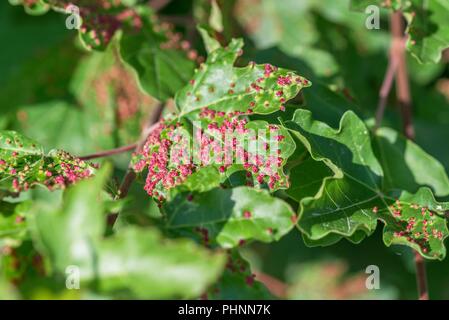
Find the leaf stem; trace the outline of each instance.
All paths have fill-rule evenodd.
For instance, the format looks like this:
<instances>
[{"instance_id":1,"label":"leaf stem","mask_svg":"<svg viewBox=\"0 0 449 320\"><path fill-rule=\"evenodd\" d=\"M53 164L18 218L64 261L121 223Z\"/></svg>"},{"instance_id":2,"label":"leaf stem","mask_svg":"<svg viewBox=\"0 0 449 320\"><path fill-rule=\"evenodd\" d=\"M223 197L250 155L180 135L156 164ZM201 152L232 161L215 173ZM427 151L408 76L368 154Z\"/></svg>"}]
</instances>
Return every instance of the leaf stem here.
<instances>
[{"instance_id":1,"label":"leaf stem","mask_svg":"<svg viewBox=\"0 0 449 320\"><path fill-rule=\"evenodd\" d=\"M392 54L393 58L397 63L397 69L395 74L396 78L396 95L401 108L401 114L403 121L403 131L406 138L413 140L415 136L412 113L412 103L409 83L405 47L404 24L403 16L401 11L395 11L391 17L391 31L394 43L398 44L394 46ZM416 274L417 288L420 300L429 300L425 260L416 250L414 253L414 258L416 269Z\"/></svg>"},{"instance_id":2,"label":"leaf stem","mask_svg":"<svg viewBox=\"0 0 449 320\"><path fill-rule=\"evenodd\" d=\"M397 75L402 53L405 47L405 39L403 34L402 17L401 12L395 12L390 16L391 43L388 60L388 65L381 88L379 92L379 100L376 113L376 117L375 130L381 126L388 98L391 91L394 78L397 82Z\"/></svg>"},{"instance_id":3,"label":"leaf stem","mask_svg":"<svg viewBox=\"0 0 449 320\"><path fill-rule=\"evenodd\" d=\"M405 47L404 29L402 12L398 11L393 13L392 20L392 33L393 37L399 45L396 46L395 54L397 63L396 82L396 93L401 109L403 121L403 128L405 136L409 139L413 140L415 136L412 117L412 107L411 98L408 75Z\"/></svg>"},{"instance_id":4,"label":"leaf stem","mask_svg":"<svg viewBox=\"0 0 449 320\"><path fill-rule=\"evenodd\" d=\"M392 53L390 51L390 56L387 71L385 75L381 89L379 93L379 100L376 113L375 131L380 127L384 114L387 103L387 100L392 87L393 82L396 72L398 64L397 60L392 57ZM393 51L393 48L390 50Z\"/></svg>"},{"instance_id":5,"label":"leaf stem","mask_svg":"<svg viewBox=\"0 0 449 320\"><path fill-rule=\"evenodd\" d=\"M414 251L415 257L416 275L419 300L429 300L428 288L426 271L425 260L418 252Z\"/></svg>"},{"instance_id":6,"label":"leaf stem","mask_svg":"<svg viewBox=\"0 0 449 320\"><path fill-rule=\"evenodd\" d=\"M103 151L89 155L81 157L78 158L81 160L85 160L83 161L90 160L105 157L106 157L122 153L128 152L135 149L137 145L138 144L133 144L125 146L124 146L114 149Z\"/></svg>"}]
</instances>

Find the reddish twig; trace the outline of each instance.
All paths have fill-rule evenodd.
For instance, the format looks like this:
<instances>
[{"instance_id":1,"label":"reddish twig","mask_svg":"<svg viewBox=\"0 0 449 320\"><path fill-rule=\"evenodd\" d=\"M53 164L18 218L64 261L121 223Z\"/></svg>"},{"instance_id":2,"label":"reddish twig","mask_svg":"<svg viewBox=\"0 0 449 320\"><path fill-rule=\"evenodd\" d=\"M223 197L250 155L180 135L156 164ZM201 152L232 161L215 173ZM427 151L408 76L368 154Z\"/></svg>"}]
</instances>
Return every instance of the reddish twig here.
<instances>
[{"instance_id":1,"label":"reddish twig","mask_svg":"<svg viewBox=\"0 0 449 320\"><path fill-rule=\"evenodd\" d=\"M266 286L269 291L275 296L279 298L286 298L288 289L288 285L280 280L262 272L255 271L254 274L255 274L255 278Z\"/></svg>"},{"instance_id":2,"label":"reddish twig","mask_svg":"<svg viewBox=\"0 0 449 320\"><path fill-rule=\"evenodd\" d=\"M138 144L133 144L129 145L110 150L108 150L89 155L78 158L85 161L104 157L107 157L118 154L128 152L135 149L137 145Z\"/></svg>"},{"instance_id":3,"label":"reddish twig","mask_svg":"<svg viewBox=\"0 0 449 320\"><path fill-rule=\"evenodd\" d=\"M391 31L395 43L400 43L400 45L396 45L393 53L395 61L397 61L396 80L396 93L401 109L401 113L403 121L403 130L404 134L408 139L413 140L415 136L412 117L412 103L408 75L405 47L404 24L402 13L400 10L392 14L391 19ZM428 300L429 298L427 280L425 261L423 257L416 251L414 253L415 257L416 275L418 292L420 300Z\"/></svg>"},{"instance_id":4,"label":"reddish twig","mask_svg":"<svg viewBox=\"0 0 449 320\"><path fill-rule=\"evenodd\" d=\"M403 50L405 45L405 41L400 24L398 25L397 17L395 19L395 14L392 14L391 19L391 45L389 53L388 65L387 69L381 88L379 92L379 100L377 109L376 114L376 118L375 129L379 128L383 119L384 114L387 103L388 97L392 88L393 81L397 76L397 74L401 53Z\"/></svg>"},{"instance_id":5,"label":"reddish twig","mask_svg":"<svg viewBox=\"0 0 449 320\"><path fill-rule=\"evenodd\" d=\"M396 59L394 59L394 55L392 53L394 46L394 44L390 51L390 55L388 67L383 82L381 89L379 93L379 101L376 113L376 117L375 130L380 127L384 114L387 103L387 100L392 87L393 82L397 68L398 64Z\"/></svg>"},{"instance_id":6,"label":"reddish twig","mask_svg":"<svg viewBox=\"0 0 449 320\"><path fill-rule=\"evenodd\" d=\"M170 0L150 0L148 3L148 5L156 11L158 11L162 9L172 1Z\"/></svg>"},{"instance_id":7,"label":"reddish twig","mask_svg":"<svg viewBox=\"0 0 449 320\"><path fill-rule=\"evenodd\" d=\"M429 300L429 299L426 270L425 261L423 257L417 252L415 252L415 257L416 275L419 300Z\"/></svg>"},{"instance_id":8,"label":"reddish twig","mask_svg":"<svg viewBox=\"0 0 449 320\"><path fill-rule=\"evenodd\" d=\"M412 119L412 107L409 83L405 48L404 29L402 13L399 11L392 14L392 31L393 37L397 42L401 43L396 51L397 58L396 58L398 65L396 75L396 93L400 105L403 121L403 128L405 136L410 139L414 139L414 129Z\"/></svg>"}]
</instances>

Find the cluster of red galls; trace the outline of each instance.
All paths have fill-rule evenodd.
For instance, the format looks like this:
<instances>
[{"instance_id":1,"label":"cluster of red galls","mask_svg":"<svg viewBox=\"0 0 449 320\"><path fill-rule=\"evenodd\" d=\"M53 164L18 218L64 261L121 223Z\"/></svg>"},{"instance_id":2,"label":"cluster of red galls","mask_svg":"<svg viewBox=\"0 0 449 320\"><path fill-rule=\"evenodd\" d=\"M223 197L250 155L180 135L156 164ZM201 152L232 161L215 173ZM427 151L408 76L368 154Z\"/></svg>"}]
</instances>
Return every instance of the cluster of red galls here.
<instances>
[{"instance_id":1,"label":"cluster of red galls","mask_svg":"<svg viewBox=\"0 0 449 320\"><path fill-rule=\"evenodd\" d=\"M255 153L248 151L247 144L249 140L261 139L248 129L248 119L240 117L244 112L236 112L226 113L205 108L198 115L205 128L195 128L193 146L189 138L179 132L185 132L183 126L179 123L170 123L166 121L161 121L156 129L149 136L141 152L137 155L139 159L134 166L135 172L141 172L148 167L145 189L149 195L161 201L165 199L166 191L181 184L191 175L202 167L213 166L217 168L220 173L225 174L228 168L233 167L246 171L247 185L254 186L255 181L259 184L267 184L270 189L278 187L287 186L288 181L283 176L281 167L285 159L281 157L282 152L279 146L286 137L280 134L277 125L268 125L266 129L269 139L275 141L273 145L265 139L252 142L263 145L264 152L258 147ZM275 150L270 149L275 146Z\"/></svg>"},{"instance_id":2,"label":"cluster of red galls","mask_svg":"<svg viewBox=\"0 0 449 320\"><path fill-rule=\"evenodd\" d=\"M39 184L46 186L51 190L58 188L64 188L81 180L89 177L93 175L93 169L85 162L74 157L67 153L59 150L54 156L46 157L31 155L23 156L14 151L9 161L0 159L0 180L11 181L11 191L17 193L28 190L32 187Z\"/></svg>"}]
</instances>

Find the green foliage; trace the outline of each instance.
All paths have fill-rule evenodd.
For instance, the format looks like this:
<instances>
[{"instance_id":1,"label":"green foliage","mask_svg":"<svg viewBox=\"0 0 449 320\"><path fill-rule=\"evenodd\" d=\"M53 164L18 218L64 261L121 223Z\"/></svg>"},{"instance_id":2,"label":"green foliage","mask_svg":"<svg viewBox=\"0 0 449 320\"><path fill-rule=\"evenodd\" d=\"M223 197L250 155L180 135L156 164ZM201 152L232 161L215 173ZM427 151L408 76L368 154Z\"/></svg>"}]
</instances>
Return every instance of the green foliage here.
<instances>
[{"instance_id":1,"label":"green foliage","mask_svg":"<svg viewBox=\"0 0 449 320\"><path fill-rule=\"evenodd\" d=\"M281 108L285 102L295 97L302 88L310 86L310 82L288 70L276 68L270 65L259 65L251 64L244 68L238 68L232 67L238 56L242 54L243 40L232 40L227 48L219 48L210 53L207 62L200 67L188 86L179 91L176 96L176 103L182 116L203 108L224 112L247 112L251 109L250 113L265 114L271 113Z\"/></svg>"},{"instance_id":2,"label":"green foliage","mask_svg":"<svg viewBox=\"0 0 449 320\"><path fill-rule=\"evenodd\" d=\"M138 11L141 9L132 7L136 1L124 1L96 0L92 1L78 0L74 1L58 0L33 0L29 1L17 0L9 0L12 5L23 5L26 12L37 15L45 13L50 9L70 15L71 17L79 20L71 20L72 28L80 29L79 34L80 38L88 49L104 50L119 29L126 28L140 29L142 27ZM70 5L77 7L75 11L70 9ZM79 18L75 17L79 14Z\"/></svg>"},{"instance_id":3,"label":"green foliage","mask_svg":"<svg viewBox=\"0 0 449 320\"><path fill-rule=\"evenodd\" d=\"M436 63L441 60L443 50L449 47L449 24L447 20L447 16L449 12L449 4L445 1L441 0L431 1L418 1L414 0L411 7L407 11L407 18L409 23L408 32L410 36L407 43L407 48L420 62L427 63Z\"/></svg>"},{"instance_id":4,"label":"green foliage","mask_svg":"<svg viewBox=\"0 0 449 320\"><path fill-rule=\"evenodd\" d=\"M384 238L386 244L398 243L408 245L418 250L428 258L444 259L445 253L444 240L447 235L447 229L444 213L445 204L436 204L430 189L419 189L415 195L400 190L414 190L419 183L423 185L427 182L440 188L441 176L445 176L442 166L434 160L433 165L429 167L428 155L410 142L411 147L407 148L407 153L399 149L393 156L390 149L384 153L397 158L395 162L399 165L402 163L400 170L390 170L389 161L384 158L384 164L388 170L384 172L372 149L368 129L358 117L352 112L345 113L340 122L340 128L336 130L321 122L313 120L310 111L298 110L291 122L286 124L299 138L315 161L321 161L332 170L333 176L323 177L322 170L314 170L323 181L317 193L312 197L306 197L301 200L299 227L305 234L310 244L320 245L334 243L340 237L346 237L353 242L360 242L360 236L372 234L376 228L378 219L386 224ZM407 170L411 165L413 172L419 172L420 162L426 162L427 168L426 182L420 181L420 177L409 177ZM439 210L434 211L437 206L441 206ZM439 177L432 181L432 176ZM399 190L393 192L393 188Z\"/></svg>"},{"instance_id":5,"label":"green foliage","mask_svg":"<svg viewBox=\"0 0 449 320\"><path fill-rule=\"evenodd\" d=\"M53 150L48 155L44 154L44 150L42 146L36 142L13 131L0 131L0 190L13 193L18 193L38 185L42 185L51 188L63 188L80 180L91 176L94 172L94 168L82 161L63 151Z\"/></svg>"},{"instance_id":6,"label":"green foliage","mask_svg":"<svg viewBox=\"0 0 449 320\"><path fill-rule=\"evenodd\" d=\"M245 259L235 250L232 250L228 252L226 267L221 278L216 285L212 286L206 294L205 298L217 300L254 299L259 299L261 300L274 298L263 284L256 279L256 275L251 272L251 267Z\"/></svg>"},{"instance_id":7,"label":"green foliage","mask_svg":"<svg viewBox=\"0 0 449 320\"><path fill-rule=\"evenodd\" d=\"M428 275L436 297L444 297L449 278L445 277L446 263L447 213L449 209L449 155L443 144L449 123L447 66L442 53L449 45L448 8L446 1L305 0L174 1L160 13L142 0L115 1L9 0L13 6L0 12L2 29L13 29L25 20L30 24L17 29L17 40L0 30L0 40L13 46L5 52L13 59L0 62L0 255L0 297L34 299L177 299L370 298L413 297L409 268L412 252L434 262L427 264L436 272ZM389 41L386 15L401 9L406 19L408 39L409 68L416 138L415 142L401 135L395 99L389 98L382 126L374 126L375 109L386 66ZM357 273L353 281L345 275L365 270L367 260L386 269L387 287L380 292L350 291L365 280ZM366 30L364 11L369 4L381 6L381 30ZM81 26L78 32L64 32L64 18L74 19L65 9L70 2L80 8ZM89 163L79 156L125 146L127 151L137 148L132 155L115 150L111 163L98 161L99 154ZM33 38L43 38L38 28L40 19L48 22L42 30L53 35L38 45ZM68 288L69 274L79 275L80 291ZM279 284L273 274L289 283ZM24 13L47 16L29 18ZM303 265L294 264L298 256Z\"/></svg>"},{"instance_id":8,"label":"green foliage","mask_svg":"<svg viewBox=\"0 0 449 320\"><path fill-rule=\"evenodd\" d=\"M144 32L125 32L121 38L120 43L120 52L123 60L133 67L139 77L140 83L143 89L152 96L164 102L171 97L180 89L181 89L190 78L195 67L194 57L188 58L187 53L183 51L173 31L169 29L165 29L154 22L155 17L151 16L151 13L144 10L141 12Z\"/></svg>"},{"instance_id":9,"label":"green foliage","mask_svg":"<svg viewBox=\"0 0 449 320\"><path fill-rule=\"evenodd\" d=\"M408 0L404 1L396 0L388 2L377 0L352 0L352 6L354 9L363 10L368 6L373 4L381 7L386 7L393 10L403 10L408 23L407 32L409 36L407 40L407 48L414 57L422 63L438 63L441 59L443 50L449 47L449 23L446 18L449 13L449 4L443 0L428 1L414 0Z\"/></svg>"},{"instance_id":10,"label":"green foliage","mask_svg":"<svg viewBox=\"0 0 449 320\"><path fill-rule=\"evenodd\" d=\"M194 297L202 293L218 276L225 261L222 254L212 254L188 241L163 241L156 230L143 230L136 227L128 227L105 239L103 237L106 222L103 204L99 199L101 199L102 188L108 177L108 171L106 167L93 179L80 183L68 190L61 208L55 211L49 211L46 207L38 208L33 223L32 229L39 246L48 258L55 273L64 274L69 266L75 266L79 269L81 285L94 285L99 292L109 294L114 297L155 298L183 298ZM167 281L173 285L167 287Z\"/></svg>"},{"instance_id":11,"label":"green foliage","mask_svg":"<svg viewBox=\"0 0 449 320\"><path fill-rule=\"evenodd\" d=\"M373 142L377 156L381 163L385 173L384 188L389 189L401 188L408 191L413 192L417 191L419 187L424 185L431 187L436 196L443 197L449 195L449 179L443 167L440 162L426 152L412 141L407 139L392 129L388 128L381 128L376 132L376 136Z\"/></svg>"},{"instance_id":12,"label":"green foliage","mask_svg":"<svg viewBox=\"0 0 449 320\"><path fill-rule=\"evenodd\" d=\"M245 244L249 240L256 240L267 242L278 240L292 229L296 221L296 216L289 206L281 200L272 197L265 191L258 191L244 186L231 189L216 189L206 192L192 195L186 194L180 194L163 208L167 216L167 229L174 230L195 229L202 237L203 241L207 244L217 244L226 248L230 248Z\"/></svg>"},{"instance_id":13,"label":"green foliage","mask_svg":"<svg viewBox=\"0 0 449 320\"><path fill-rule=\"evenodd\" d=\"M25 220L25 214L29 208L29 203L23 202L25 203L17 204L11 203L4 201L0 201L0 244L2 247L6 245L20 243L26 236L28 226Z\"/></svg>"}]
</instances>

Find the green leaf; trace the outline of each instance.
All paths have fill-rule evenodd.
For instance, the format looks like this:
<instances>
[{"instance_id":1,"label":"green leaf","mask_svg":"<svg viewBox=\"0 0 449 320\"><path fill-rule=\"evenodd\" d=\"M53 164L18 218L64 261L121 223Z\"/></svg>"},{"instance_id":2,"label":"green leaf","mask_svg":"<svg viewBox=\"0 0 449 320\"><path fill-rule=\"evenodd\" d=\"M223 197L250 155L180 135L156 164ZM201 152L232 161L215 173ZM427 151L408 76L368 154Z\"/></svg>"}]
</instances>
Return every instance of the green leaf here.
<instances>
[{"instance_id":1,"label":"green leaf","mask_svg":"<svg viewBox=\"0 0 449 320\"><path fill-rule=\"evenodd\" d=\"M43 147L32 140L21 135L13 131L0 131L0 190L15 193L19 193L37 185L43 185L50 189L57 188L63 188L78 181L91 176L94 171L93 167L82 161L63 151L52 150L47 156L43 153Z\"/></svg>"},{"instance_id":2,"label":"green leaf","mask_svg":"<svg viewBox=\"0 0 449 320\"><path fill-rule=\"evenodd\" d=\"M19 295L17 291L7 279L1 274L0 275L0 295L2 298L2 300L12 300L19 299Z\"/></svg>"},{"instance_id":3,"label":"green leaf","mask_svg":"<svg viewBox=\"0 0 449 320\"><path fill-rule=\"evenodd\" d=\"M134 71L125 64L120 58L119 39L113 39L106 51L92 53L81 61L72 77L70 85L70 90L80 106L67 106L65 113L78 115L79 121L74 121L72 139L80 139L75 145L81 150L77 154L87 154L131 144L138 140L142 129L141 126L156 110L157 101L142 90L135 76ZM56 111L63 113L60 106ZM70 137L64 136L65 140L69 141ZM67 127L72 123L68 120Z\"/></svg>"},{"instance_id":4,"label":"green leaf","mask_svg":"<svg viewBox=\"0 0 449 320\"><path fill-rule=\"evenodd\" d=\"M338 8L331 13L333 19L337 15L345 15L344 1L337 1L321 6L320 1L308 0L297 1L293 0L284 0L280 2L275 0L263 0L256 6L252 0L239 0L236 11L238 20L255 44L258 49L265 49L276 46L283 52L289 56L303 60L311 67L318 76L331 76L340 70L334 55L323 49L319 42L320 38L320 26L316 23L314 15L311 13L315 10L324 11L321 7L326 8L336 6Z\"/></svg>"},{"instance_id":5,"label":"green leaf","mask_svg":"<svg viewBox=\"0 0 449 320\"><path fill-rule=\"evenodd\" d=\"M339 237L345 237L354 242L359 242L365 236L374 232L378 219L386 224L384 235L391 228L402 231L397 240L384 242L388 245L394 242L408 245L416 249L425 257L431 259L443 259L445 254L443 241L447 234L446 222L443 217L436 216L435 232L438 236L424 241L410 232L410 219L410 207L425 207L430 205L430 201L422 196L426 189L420 189L416 195L411 195L403 190L391 191L382 189L383 181L383 171L372 150L370 136L365 125L355 114L350 111L344 114L340 122L340 128L336 130L321 122L313 120L309 111L298 109L292 121L286 124L309 151L314 160L323 162L334 172L333 176L325 177L319 190L314 196L303 198L300 203L300 217L298 226L305 235L306 243L310 245L327 245L337 242ZM421 215L415 214L414 219L416 224L425 223L426 213ZM405 181L399 179L392 185L402 188Z\"/></svg>"},{"instance_id":6,"label":"green leaf","mask_svg":"<svg viewBox=\"0 0 449 320\"><path fill-rule=\"evenodd\" d=\"M162 239L155 230L146 230L130 227L120 231L114 238L107 239L99 244L98 250L98 266L96 270L99 275L98 283L100 291L110 292L127 290L132 291L131 295L118 293L118 297L132 297L150 299L183 298L191 298L198 297L207 287L217 279L223 268L225 261L225 256L221 254L213 254L195 245L190 241L185 240L169 241Z\"/></svg>"},{"instance_id":7,"label":"green leaf","mask_svg":"<svg viewBox=\"0 0 449 320\"><path fill-rule=\"evenodd\" d=\"M213 300L254 300L273 299L273 297L265 286L257 280L255 276L252 272L251 267L247 261L241 256L237 250L231 250L226 253L228 253L228 257L225 270L222 276L208 291L205 296L205 298Z\"/></svg>"},{"instance_id":8,"label":"green leaf","mask_svg":"<svg viewBox=\"0 0 449 320\"><path fill-rule=\"evenodd\" d=\"M82 278L92 278L94 274L95 243L102 237L105 227L106 221L106 217L103 212L103 203L101 200L102 189L109 175L110 169L104 168L92 179L83 181L69 189L65 195L62 208L50 210L42 205L37 208L33 223L33 227L34 237L39 240L39 245L50 259L53 267L57 270L63 273L68 266L73 265L80 267Z\"/></svg>"},{"instance_id":9,"label":"green leaf","mask_svg":"<svg viewBox=\"0 0 449 320\"><path fill-rule=\"evenodd\" d=\"M323 181L327 177L332 176L333 172L327 165L322 162L310 158L303 161L299 164L293 167L290 171L290 178L291 184L290 188L286 190L287 194L299 203L303 198L313 196L318 193Z\"/></svg>"},{"instance_id":10,"label":"green leaf","mask_svg":"<svg viewBox=\"0 0 449 320\"><path fill-rule=\"evenodd\" d=\"M318 161L322 161L332 169L337 175L341 176L346 175L361 184L369 188L375 188L379 183L383 174L382 169L371 148L370 136L368 130L363 122L351 111L346 112L340 120L340 128L336 130L321 122L314 120L310 111L299 109L296 112L292 121L287 122L287 127L293 131L309 151L312 157Z\"/></svg>"},{"instance_id":11,"label":"green leaf","mask_svg":"<svg viewBox=\"0 0 449 320\"><path fill-rule=\"evenodd\" d=\"M346 111L351 110L355 112L358 115L362 117L368 116L365 110L361 109L359 105L349 100L342 95L329 88L326 84L317 82L308 91L304 91L305 103L305 108L311 111L316 119L324 122L333 127L338 127L340 119Z\"/></svg>"},{"instance_id":12,"label":"green leaf","mask_svg":"<svg viewBox=\"0 0 449 320\"><path fill-rule=\"evenodd\" d=\"M23 5L25 10L28 14L35 15L40 15L46 13L50 8L50 6L42 0L31 1L21 0L9 0L10 5Z\"/></svg>"},{"instance_id":13,"label":"green leaf","mask_svg":"<svg viewBox=\"0 0 449 320\"><path fill-rule=\"evenodd\" d=\"M413 248L426 258L443 260L446 254L446 249L444 243L445 239L449 236L445 214L449 209L449 203L440 203L436 201L430 189L426 188L421 188L414 194L403 192L397 197L398 199L395 204L390 210L394 215L380 213L379 219L385 222L383 238L386 245L401 244L409 246Z\"/></svg>"},{"instance_id":14,"label":"green leaf","mask_svg":"<svg viewBox=\"0 0 449 320\"><path fill-rule=\"evenodd\" d=\"M146 230L133 227L124 227L111 237L104 239L106 217L102 197L102 189L110 171L106 168L99 172L95 178L80 183L68 190L62 208L52 211L44 206L38 208L34 219L33 232L41 250L50 260L55 272L64 275L68 266L75 266L79 268L82 285L86 285L116 298L162 299L167 298L191 298L199 296L221 273L225 260L222 254L213 254L208 250L201 248L186 240L168 241L162 238L156 230Z\"/></svg>"},{"instance_id":15,"label":"green leaf","mask_svg":"<svg viewBox=\"0 0 449 320\"><path fill-rule=\"evenodd\" d=\"M176 101L180 114L175 118L164 121L150 136L142 151L133 161L135 171L140 172L149 167L145 188L149 195L160 201L169 197L169 190L186 182L187 188L205 191L216 187L235 172L247 170L249 179L248 184L259 186L267 184L270 190L274 191L288 186L288 180L283 171L283 167L296 148L287 130L263 121L249 121L242 117L244 113L266 114L276 111L270 105L269 99L276 101L277 107L283 109L283 103L296 96L303 86L311 86L309 81L296 75L292 72L269 65L250 65L245 68L237 68L233 66L241 51L243 41L234 39L226 49L221 47L210 53L207 62L201 66L188 86L177 93ZM198 173L202 168L211 165L217 169L206 169L213 174L197 188L191 181L196 181L204 173ZM235 161L240 146L242 153L247 153L247 158L259 158L251 160ZM237 146L229 148L225 143L228 138L235 138ZM188 151L180 164L178 153L180 149ZM194 140L194 149L198 146L202 150L193 150L192 156L190 141ZM172 141L174 135L182 137L180 143ZM228 149L231 149L232 164L229 164ZM207 92L206 102L202 101L203 92ZM197 141L197 133L206 138ZM278 147L275 151L272 143L276 142ZM192 89L196 92L192 102ZM213 152L207 148L213 144ZM257 150L250 151L250 145ZM258 142L243 141L253 139ZM218 176L216 170L223 174ZM156 160L159 164L154 166Z\"/></svg>"},{"instance_id":16,"label":"green leaf","mask_svg":"<svg viewBox=\"0 0 449 320\"><path fill-rule=\"evenodd\" d=\"M87 1L83 0L39 0L35 1L13 0L9 2L14 5L23 5L27 13L34 14L42 14L46 12L50 9L61 13L68 14L67 22L73 23L73 27L77 27L77 23L80 23L79 30L79 36L83 43L87 49L105 50L117 31L122 28L127 29L140 30L142 26L140 20L139 14L141 9L140 7L135 7L136 1L132 0L130 1L122 0L110 2L106 5L102 0ZM70 5L77 7L77 12L68 10ZM144 9L149 11L149 8ZM75 17L78 13L78 18Z\"/></svg>"},{"instance_id":17,"label":"green leaf","mask_svg":"<svg viewBox=\"0 0 449 320\"><path fill-rule=\"evenodd\" d=\"M379 128L376 133L374 142L375 150L384 170L384 190L401 188L410 192L416 192L420 186L426 186L431 187L436 196L443 197L449 195L449 179L441 163L410 140L407 139L393 129L385 128Z\"/></svg>"},{"instance_id":18,"label":"green leaf","mask_svg":"<svg viewBox=\"0 0 449 320\"><path fill-rule=\"evenodd\" d=\"M434 0L428 1L413 0L411 8L407 10L405 15L409 23L407 30L409 36L407 42L407 48L421 63L438 63L441 59L443 50L449 47L449 22L447 18L449 14L449 3L444 0Z\"/></svg>"},{"instance_id":19,"label":"green leaf","mask_svg":"<svg viewBox=\"0 0 449 320\"><path fill-rule=\"evenodd\" d=\"M144 11L142 15L143 28L141 32L125 32L122 36L120 42L120 51L122 59L135 69L142 87L147 93L159 100L164 101L175 96L175 93L185 85L192 75L195 67L195 63L187 57L186 53L181 48L179 42L174 41L169 37L174 37L171 30L156 31L155 23L151 22L154 17Z\"/></svg>"},{"instance_id":20,"label":"green leaf","mask_svg":"<svg viewBox=\"0 0 449 320\"><path fill-rule=\"evenodd\" d=\"M211 3L211 11L209 19L209 23L212 28L216 31L219 32L223 32L223 19L222 15L221 10L216 0L212 0Z\"/></svg>"},{"instance_id":21,"label":"green leaf","mask_svg":"<svg viewBox=\"0 0 449 320\"><path fill-rule=\"evenodd\" d=\"M10 161L12 157L21 156L27 156L31 155L36 156L43 156L44 152L43 148L38 143L31 139L23 136L13 131L0 131L0 157L5 161Z\"/></svg>"},{"instance_id":22,"label":"green leaf","mask_svg":"<svg viewBox=\"0 0 449 320\"><path fill-rule=\"evenodd\" d=\"M370 234L375 228L377 223L371 211L379 197L377 186L381 183L382 169L371 149L369 133L362 121L351 111L345 113L341 120L339 130L334 129L321 122L313 120L310 111L300 109L296 112L292 122L286 124L305 146L314 160L324 162L332 171L334 176L325 178L317 194L310 198L305 198L301 203L299 228L312 240L318 240L332 233L351 237L359 228Z\"/></svg>"},{"instance_id":23,"label":"green leaf","mask_svg":"<svg viewBox=\"0 0 449 320\"><path fill-rule=\"evenodd\" d=\"M160 124L158 129L151 134L141 152L133 158L133 167L136 172L141 172L148 167L145 190L158 201L172 198L178 191L198 191L202 192L215 188L224 183L236 172L243 172L246 176L245 184L259 188L266 187L271 191L288 188L289 182L284 170L287 160L293 153L295 149L295 144L287 130L281 126L271 125L264 121L258 120L248 122L238 116L221 116L210 118L201 114L199 120L192 123L184 117L179 121L165 121ZM180 137L179 141L174 137Z\"/></svg>"},{"instance_id":24,"label":"green leaf","mask_svg":"<svg viewBox=\"0 0 449 320\"><path fill-rule=\"evenodd\" d=\"M205 64L202 64L189 84L177 93L175 100L181 116L204 108L224 112L234 112L234 111L264 114L268 114L279 110L284 103L296 96L303 87L307 87L311 85L309 81L288 70L274 67L270 65L261 65L251 64L246 67L238 68L233 66L237 58L242 53L243 41L239 39L233 39L227 48L220 48L210 53Z\"/></svg>"},{"instance_id":25,"label":"green leaf","mask_svg":"<svg viewBox=\"0 0 449 320\"><path fill-rule=\"evenodd\" d=\"M219 186L223 181L227 177L223 177L223 176L215 166L206 166L208 167L201 168L197 171L188 177L178 189L182 191L199 192L205 192L215 188Z\"/></svg>"},{"instance_id":26,"label":"green leaf","mask_svg":"<svg viewBox=\"0 0 449 320\"><path fill-rule=\"evenodd\" d=\"M6 245L13 245L15 246L21 243L22 240L26 238L27 232L27 222L25 217L26 213L30 206L30 202L26 202L18 204L11 203L4 201L0 201L0 248Z\"/></svg>"},{"instance_id":27,"label":"green leaf","mask_svg":"<svg viewBox=\"0 0 449 320\"><path fill-rule=\"evenodd\" d=\"M82 109L73 104L68 103L62 100L58 100L40 104L23 106L20 111L23 116L23 120L17 123L14 129L28 136L33 137L48 149L55 148L65 150L74 154L83 155L114 148L113 136L105 133L109 133L111 121L102 114L102 120L97 109L91 108L96 106L89 105L90 108ZM60 119L64 119L63 123ZM109 124L105 124L106 120Z\"/></svg>"},{"instance_id":28,"label":"green leaf","mask_svg":"<svg viewBox=\"0 0 449 320\"><path fill-rule=\"evenodd\" d=\"M214 31L209 26L205 25L199 25L197 28L200 34L201 35L208 54L220 48L222 46L221 45L218 40L215 39L212 35Z\"/></svg>"},{"instance_id":29,"label":"green leaf","mask_svg":"<svg viewBox=\"0 0 449 320\"><path fill-rule=\"evenodd\" d=\"M363 10L369 5L385 6L394 10L402 10L408 22L408 26L406 31L409 36L407 40L407 49L416 59L422 63L438 63L441 59L443 50L449 47L449 23L447 17L449 13L449 3L444 0L414 0L404 1L396 0L389 2L378 0L352 0L352 8L359 10Z\"/></svg>"},{"instance_id":30,"label":"green leaf","mask_svg":"<svg viewBox=\"0 0 449 320\"><path fill-rule=\"evenodd\" d=\"M192 195L188 193L178 194L173 200L166 203L163 207L166 217L166 226L169 230L180 232L193 229L203 236L205 243L213 242L227 249L241 245L246 241L255 240L266 242L277 241L292 229L296 221L296 216L288 204L279 199L272 197L267 191L254 189L246 187L238 187L231 189L216 189L203 193L196 193Z\"/></svg>"}]
</instances>

